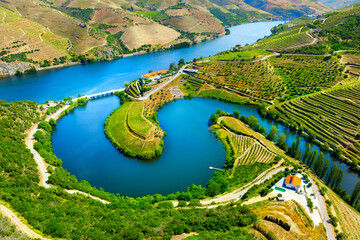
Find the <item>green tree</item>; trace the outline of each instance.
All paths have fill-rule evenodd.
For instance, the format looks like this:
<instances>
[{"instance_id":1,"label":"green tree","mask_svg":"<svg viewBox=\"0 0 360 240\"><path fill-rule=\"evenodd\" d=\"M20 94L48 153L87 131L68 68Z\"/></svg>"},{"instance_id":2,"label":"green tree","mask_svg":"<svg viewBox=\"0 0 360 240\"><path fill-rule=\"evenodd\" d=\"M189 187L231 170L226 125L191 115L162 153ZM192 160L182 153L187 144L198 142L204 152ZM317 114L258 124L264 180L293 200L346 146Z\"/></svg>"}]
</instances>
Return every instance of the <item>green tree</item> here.
<instances>
[{"instance_id":1,"label":"green tree","mask_svg":"<svg viewBox=\"0 0 360 240\"><path fill-rule=\"evenodd\" d=\"M321 173L319 177L322 179L323 179L325 175L329 168L330 164L330 163L329 159L326 159L325 163L322 169Z\"/></svg>"},{"instance_id":2,"label":"green tree","mask_svg":"<svg viewBox=\"0 0 360 240\"><path fill-rule=\"evenodd\" d=\"M352 193L350 201L351 206L355 207L357 203L358 198L360 193L360 180L355 186L355 187Z\"/></svg>"},{"instance_id":3,"label":"green tree","mask_svg":"<svg viewBox=\"0 0 360 240\"><path fill-rule=\"evenodd\" d=\"M323 168L324 166L325 157L323 153L324 152L320 152L319 156L317 160L314 165L314 170L318 176L320 176Z\"/></svg>"},{"instance_id":4,"label":"green tree","mask_svg":"<svg viewBox=\"0 0 360 240\"><path fill-rule=\"evenodd\" d=\"M330 186L331 186L331 184L333 180L337 173L338 169L338 167L336 163L335 163L330 170L330 171L327 175L325 181L326 184Z\"/></svg>"},{"instance_id":5,"label":"green tree","mask_svg":"<svg viewBox=\"0 0 360 240\"><path fill-rule=\"evenodd\" d=\"M278 138L277 141L277 143L276 144L281 148L285 150L287 148L286 141L286 135L283 133L281 133Z\"/></svg>"},{"instance_id":6,"label":"green tree","mask_svg":"<svg viewBox=\"0 0 360 240\"><path fill-rule=\"evenodd\" d=\"M233 117L239 119L240 119L241 113L240 115L240 111L236 110L233 112Z\"/></svg>"},{"instance_id":7,"label":"green tree","mask_svg":"<svg viewBox=\"0 0 360 240\"><path fill-rule=\"evenodd\" d=\"M270 141L273 141L277 136L278 132L278 128L274 125L273 124L270 130L270 132L267 137Z\"/></svg>"},{"instance_id":8,"label":"green tree","mask_svg":"<svg viewBox=\"0 0 360 240\"><path fill-rule=\"evenodd\" d=\"M302 160L306 165L308 161L309 156L310 158L311 149L311 145L310 143L306 143L306 148L305 152L303 156L303 160Z\"/></svg>"}]
</instances>

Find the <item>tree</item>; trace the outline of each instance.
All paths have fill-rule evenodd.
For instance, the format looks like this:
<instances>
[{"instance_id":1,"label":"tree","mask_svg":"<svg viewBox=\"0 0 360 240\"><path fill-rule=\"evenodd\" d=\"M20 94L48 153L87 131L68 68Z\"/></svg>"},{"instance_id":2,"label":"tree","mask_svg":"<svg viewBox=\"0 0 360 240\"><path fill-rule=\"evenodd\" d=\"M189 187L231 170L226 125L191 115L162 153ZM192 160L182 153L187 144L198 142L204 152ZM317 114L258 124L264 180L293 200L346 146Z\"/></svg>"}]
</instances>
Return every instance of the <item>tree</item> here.
<instances>
[{"instance_id":1,"label":"tree","mask_svg":"<svg viewBox=\"0 0 360 240\"><path fill-rule=\"evenodd\" d=\"M276 144L281 148L285 150L286 147L287 149L286 140L286 135L283 133L282 132L279 136Z\"/></svg>"},{"instance_id":2,"label":"tree","mask_svg":"<svg viewBox=\"0 0 360 240\"><path fill-rule=\"evenodd\" d=\"M171 65L170 66L169 69L172 70L177 70L179 68L178 64L177 64L173 62L169 64Z\"/></svg>"},{"instance_id":3,"label":"tree","mask_svg":"<svg viewBox=\"0 0 360 240\"><path fill-rule=\"evenodd\" d=\"M343 170L339 169L337 169L334 179L332 183L332 189L334 189L335 190L340 189L341 183L343 179Z\"/></svg>"},{"instance_id":4,"label":"tree","mask_svg":"<svg viewBox=\"0 0 360 240\"><path fill-rule=\"evenodd\" d=\"M324 152L320 152L319 156L316 162L315 161L314 170L318 176L320 176L324 165L325 157L323 153Z\"/></svg>"},{"instance_id":5,"label":"tree","mask_svg":"<svg viewBox=\"0 0 360 240\"><path fill-rule=\"evenodd\" d=\"M330 171L326 177L325 182L325 183L331 186L332 186L331 184L337 173L338 169L338 167L336 163L335 163L330 170Z\"/></svg>"},{"instance_id":6,"label":"tree","mask_svg":"<svg viewBox=\"0 0 360 240\"><path fill-rule=\"evenodd\" d=\"M258 118L254 117L255 116L250 116L248 119L248 123L251 128L257 131L261 130L260 129L260 124L258 122Z\"/></svg>"},{"instance_id":7,"label":"tree","mask_svg":"<svg viewBox=\"0 0 360 240\"><path fill-rule=\"evenodd\" d=\"M308 160L308 159L310 156L311 149L311 145L310 143L306 143L306 148L303 158L302 162L303 161L306 165Z\"/></svg>"},{"instance_id":8,"label":"tree","mask_svg":"<svg viewBox=\"0 0 360 240\"><path fill-rule=\"evenodd\" d=\"M318 176L322 179L323 179L325 175L329 168L330 164L329 158L328 160L327 158L323 167L320 175Z\"/></svg>"},{"instance_id":9,"label":"tree","mask_svg":"<svg viewBox=\"0 0 360 240\"><path fill-rule=\"evenodd\" d=\"M277 136L278 132L278 128L274 125L273 124L270 130L270 132L267 137L270 141L273 141Z\"/></svg>"},{"instance_id":10,"label":"tree","mask_svg":"<svg viewBox=\"0 0 360 240\"><path fill-rule=\"evenodd\" d=\"M267 131L265 127L262 126L259 131L263 136L266 136L267 135Z\"/></svg>"},{"instance_id":11,"label":"tree","mask_svg":"<svg viewBox=\"0 0 360 240\"><path fill-rule=\"evenodd\" d=\"M233 112L233 117L239 119L240 119L241 113L240 115L240 111L236 110Z\"/></svg>"},{"instance_id":12,"label":"tree","mask_svg":"<svg viewBox=\"0 0 360 240\"><path fill-rule=\"evenodd\" d=\"M351 206L355 207L357 202L358 196L359 198L360 190L360 180L355 186L355 187L352 193L350 201Z\"/></svg>"},{"instance_id":13,"label":"tree","mask_svg":"<svg viewBox=\"0 0 360 240\"><path fill-rule=\"evenodd\" d=\"M185 64L185 60L183 58L179 60L178 65L180 66Z\"/></svg>"},{"instance_id":14,"label":"tree","mask_svg":"<svg viewBox=\"0 0 360 240\"><path fill-rule=\"evenodd\" d=\"M56 129L55 128L57 124L56 121L52 118L49 119L49 124L51 125L52 129Z\"/></svg>"},{"instance_id":15,"label":"tree","mask_svg":"<svg viewBox=\"0 0 360 240\"><path fill-rule=\"evenodd\" d=\"M309 168L313 169L313 166L316 159L318 155L318 151L314 149L315 150L312 150L309 158L307 163L308 167L311 167Z\"/></svg>"}]
</instances>

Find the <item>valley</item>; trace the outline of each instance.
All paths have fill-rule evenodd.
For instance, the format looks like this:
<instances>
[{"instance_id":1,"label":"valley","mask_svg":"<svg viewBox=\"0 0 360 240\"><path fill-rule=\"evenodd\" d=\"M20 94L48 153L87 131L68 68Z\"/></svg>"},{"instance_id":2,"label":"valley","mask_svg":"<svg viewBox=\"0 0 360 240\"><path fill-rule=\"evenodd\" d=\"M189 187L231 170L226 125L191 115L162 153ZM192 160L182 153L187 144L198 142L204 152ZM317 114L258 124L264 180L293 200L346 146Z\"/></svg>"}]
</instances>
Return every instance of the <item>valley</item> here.
<instances>
[{"instance_id":1,"label":"valley","mask_svg":"<svg viewBox=\"0 0 360 240\"><path fill-rule=\"evenodd\" d=\"M129 57L110 62L75 66L55 71L37 73L27 64L29 74L6 79L0 82L1 138L0 191L2 211L13 223L2 222L6 236L22 236L12 229L17 229L30 237L49 239L200 239L286 239L356 239L359 234L357 224L360 220L359 129L358 69L359 57L358 21L360 9L355 5L320 16L304 16L288 22L268 22L229 26L241 23L240 8L255 12L252 16L287 18L304 15L306 9L294 10L291 2L273 2L263 7L261 1L225 2L180 3L169 1L38 1L30 2L32 8L40 8L45 17L37 18L38 10L25 7L28 1L22 0L22 7L5 7L4 19L14 10L22 16L12 16L15 22L31 16L32 21L40 22L32 39L27 38L23 41L35 41L37 32L39 41L48 43L47 34L41 26L49 18L46 8L87 26L88 44L83 46L81 36L70 35L80 42L70 40L64 63L70 58L86 60L102 51L114 51L114 46L119 47L115 56L121 56L129 50L133 53L151 52L153 45L145 45L146 34L158 31L169 37L174 32L175 44L181 44L182 39L197 41L199 36L218 38L186 48ZM37 64L21 52L28 45L21 42L12 42L20 45L4 50L2 58L14 65L12 59L19 57L31 64ZM122 18L128 21L138 19L135 25L119 26L109 10L117 6L130 17ZM315 11L328 11L317 2L305 2ZM162 37L152 36L158 47L169 43ZM52 46L60 46L59 33L54 31ZM216 18L221 27L217 28L210 18ZM105 17L108 23L91 22ZM141 47L139 51L130 50L128 46ZM211 13L205 16L199 14L206 9ZM225 27L229 27L230 35L225 35Z\"/></svg>"}]
</instances>

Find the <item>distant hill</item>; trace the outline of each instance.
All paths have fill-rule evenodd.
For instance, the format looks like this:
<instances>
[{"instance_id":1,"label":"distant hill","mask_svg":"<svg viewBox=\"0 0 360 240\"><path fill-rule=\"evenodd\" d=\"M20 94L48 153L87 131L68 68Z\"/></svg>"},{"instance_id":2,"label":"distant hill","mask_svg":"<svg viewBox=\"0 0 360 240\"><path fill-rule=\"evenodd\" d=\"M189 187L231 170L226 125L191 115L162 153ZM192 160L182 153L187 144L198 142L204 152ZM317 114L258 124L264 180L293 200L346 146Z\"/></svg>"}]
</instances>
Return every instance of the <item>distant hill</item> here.
<instances>
[{"instance_id":1,"label":"distant hill","mask_svg":"<svg viewBox=\"0 0 360 240\"><path fill-rule=\"evenodd\" d=\"M289 19L308 14L320 14L330 10L318 1L302 0L285 2L285 0L244 0L188 0L183 1L173 0L0 0L0 33L2 37L0 41L0 76L29 70L33 67L40 68L71 64L73 62L90 62L117 58L129 53L157 51L172 48L186 47L194 43L217 37L224 34L226 27L250 22Z\"/></svg>"},{"instance_id":2,"label":"distant hill","mask_svg":"<svg viewBox=\"0 0 360 240\"><path fill-rule=\"evenodd\" d=\"M354 3L358 2L360 0L320 0L323 4L329 7L334 10L339 9Z\"/></svg>"}]
</instances>

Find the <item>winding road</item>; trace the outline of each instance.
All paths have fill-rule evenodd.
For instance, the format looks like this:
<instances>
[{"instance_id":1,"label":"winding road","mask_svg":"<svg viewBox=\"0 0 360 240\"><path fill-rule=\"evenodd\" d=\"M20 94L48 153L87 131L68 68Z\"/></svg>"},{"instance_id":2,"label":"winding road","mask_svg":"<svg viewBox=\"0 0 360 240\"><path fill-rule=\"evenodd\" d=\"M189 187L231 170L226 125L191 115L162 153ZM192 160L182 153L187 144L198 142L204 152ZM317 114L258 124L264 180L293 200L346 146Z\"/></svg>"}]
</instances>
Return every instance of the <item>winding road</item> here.
<instances>
[{"instance_id":1,"label":"winding road","mask_svg":"<svg viewBox=\"0 0 360 240\"><path fill-rule=\"evenodd\" d=\"M16 213L4 205L0 204L0 214L8 218L12 224L13 223L16 226L18 230L27 235L28 237L38 239L44 240L48 240L48 238L43 237L25 224L22 221L17 215Z\"/></svg>"},{"instance_id":2,"label":"winding road","mask_svg":"<svg viewBox=\"0 0 360 240\"><path fill-rule=\"evenodd\" d=\"M157 86L151 90L145 93L144 96L135 99L141 101L149 99L150 96L158 91L164 87L169 84L183 73L184 69L190 64L184 64L180 69L170 80L166 81L165 81Z\"/></svg>"}]
</instances>

